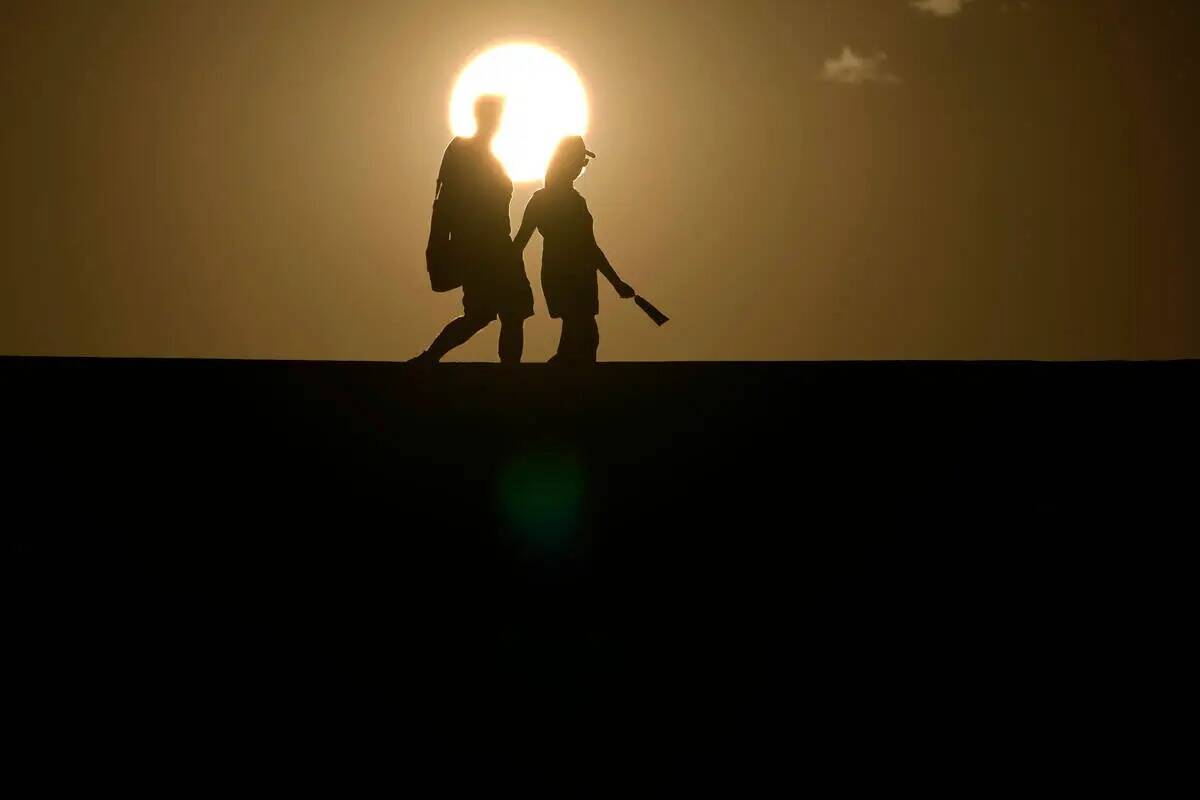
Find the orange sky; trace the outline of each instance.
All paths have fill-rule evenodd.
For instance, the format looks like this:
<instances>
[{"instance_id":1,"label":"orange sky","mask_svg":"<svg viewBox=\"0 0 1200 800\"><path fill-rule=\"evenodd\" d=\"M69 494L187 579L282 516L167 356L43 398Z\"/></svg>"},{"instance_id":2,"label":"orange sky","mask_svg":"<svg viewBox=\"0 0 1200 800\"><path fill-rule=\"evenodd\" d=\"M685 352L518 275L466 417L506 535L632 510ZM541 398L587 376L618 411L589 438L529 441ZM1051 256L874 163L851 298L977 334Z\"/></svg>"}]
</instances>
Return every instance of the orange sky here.
<instances>
[{"instance_id":1,"label":"orange sky","mask_svg":"<svg viewBox=\"0 0 1200 800\"><path fill-rule=\"evenodd\" d=\"M382 359L412 357L459 308L459 296L430 293L422 259L434 176L448 136L446 106L454 78L471 53L490 42L531 39L548 43L573 61L592 93L589 145L601 156L578 186L592 209L600 242L621 274L673 318L661 331L601 286L601 360L1200 357L1200 243L1194 222L1197 11L1192 4L1104 0L933 2L924 11L906 0L676 2L253 2L162 3L118 0L105 3L10 2L0 34L4 269L0 276L1 353ZM558 337L537 289L540 242L525 254L539 313L527 326L526 360L545 360ZM495 327L452 356L466 361L495 359ZM533 187L525 185L513 197L514 226Z\"/></svg>"}]
</instances>

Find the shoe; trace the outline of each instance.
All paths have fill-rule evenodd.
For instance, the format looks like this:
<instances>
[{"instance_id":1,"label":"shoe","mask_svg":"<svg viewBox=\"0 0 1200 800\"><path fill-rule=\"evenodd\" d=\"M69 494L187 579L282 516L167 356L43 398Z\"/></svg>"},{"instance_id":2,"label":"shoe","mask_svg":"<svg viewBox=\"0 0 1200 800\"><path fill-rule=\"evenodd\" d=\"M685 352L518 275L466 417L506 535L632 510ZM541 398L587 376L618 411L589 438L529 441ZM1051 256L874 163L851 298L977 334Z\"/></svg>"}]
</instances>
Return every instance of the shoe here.
<instances>
[{"instance_id":1,"label":"shoe","mask_svg":"<svg viewBox=\"0 0 1200 800\"><path fill-rule=\"evenodd\" d=\"M425 351L420 354L412 358L405 362L407 365L423 367L430 367L439 363L439 359L434 356L428 351Z\"/></svg>"}]
</instances>

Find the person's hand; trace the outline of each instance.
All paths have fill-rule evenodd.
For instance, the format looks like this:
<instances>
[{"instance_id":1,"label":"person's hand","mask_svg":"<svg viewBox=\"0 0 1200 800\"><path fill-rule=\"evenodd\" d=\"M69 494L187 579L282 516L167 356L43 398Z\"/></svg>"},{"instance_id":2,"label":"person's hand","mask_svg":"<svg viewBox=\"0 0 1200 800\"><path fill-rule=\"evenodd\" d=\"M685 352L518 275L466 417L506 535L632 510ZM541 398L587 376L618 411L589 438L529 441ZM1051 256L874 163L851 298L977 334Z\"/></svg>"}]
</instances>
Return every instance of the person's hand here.
<instances>
[{"instance_id":1,"label":"person's hand","mask_svg":"<svg viewBox=\"0 0 1200 800\"><path fill-rule=\"evenodd\" d=\"M614 287L620 297L624 299L629 299L634 297L636 293L634 289L628 284L620 280Z\"/></svg>"}]
</instances>

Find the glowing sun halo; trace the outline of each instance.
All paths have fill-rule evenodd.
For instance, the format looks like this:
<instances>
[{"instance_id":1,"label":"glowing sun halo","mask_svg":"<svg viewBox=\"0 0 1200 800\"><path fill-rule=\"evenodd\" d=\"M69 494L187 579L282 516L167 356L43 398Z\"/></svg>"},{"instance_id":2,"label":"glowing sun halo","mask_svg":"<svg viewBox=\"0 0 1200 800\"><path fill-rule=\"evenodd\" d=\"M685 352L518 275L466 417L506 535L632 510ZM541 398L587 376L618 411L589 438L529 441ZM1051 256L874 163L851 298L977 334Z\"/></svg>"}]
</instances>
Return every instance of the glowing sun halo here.
<instances>
[{"instance_id":1,"label":"glowing sun halo","mask_svg":"<svg viewBox=\"0 0 1200 800\"><path fill-rule=\"evenodd\" d=\"M540 180L555 146L564 135L586 134L588 111L586 92L580 79L572 67L558 55L540 46L528 44L508 44L491 49L476 57L459 75L451 96L450 121L454 136L469 136L475 133L474 102L480 95L502 95L506 100L503 121L493 143L493 150L514 182L528 182Z\"/></svg>"}]
</instances>

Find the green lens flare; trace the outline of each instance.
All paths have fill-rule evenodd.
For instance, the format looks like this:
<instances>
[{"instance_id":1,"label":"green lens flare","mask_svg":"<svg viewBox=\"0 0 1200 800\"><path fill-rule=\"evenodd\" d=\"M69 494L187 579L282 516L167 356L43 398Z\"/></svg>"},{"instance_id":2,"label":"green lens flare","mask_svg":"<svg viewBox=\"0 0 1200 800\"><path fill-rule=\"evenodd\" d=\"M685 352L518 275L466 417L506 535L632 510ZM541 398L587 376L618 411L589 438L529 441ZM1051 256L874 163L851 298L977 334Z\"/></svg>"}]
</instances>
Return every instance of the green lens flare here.
<instances>
[{"instance_id":1,"label":"green lens flare","mask_svg":"<svg viewBox=\"0 0 1200 800\"><path fill-rule=\"evenodd\" d=\"M559 453L537 453L517 456L504 467L499 478L499 502L506 521L528 547L544 553L561 553L570 549L577 531L584 490L584 477L581 465L575 457Z\"/></svg>"}]
</instances>

